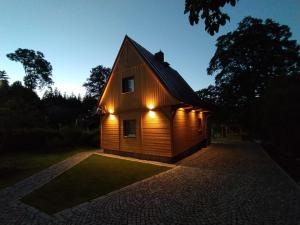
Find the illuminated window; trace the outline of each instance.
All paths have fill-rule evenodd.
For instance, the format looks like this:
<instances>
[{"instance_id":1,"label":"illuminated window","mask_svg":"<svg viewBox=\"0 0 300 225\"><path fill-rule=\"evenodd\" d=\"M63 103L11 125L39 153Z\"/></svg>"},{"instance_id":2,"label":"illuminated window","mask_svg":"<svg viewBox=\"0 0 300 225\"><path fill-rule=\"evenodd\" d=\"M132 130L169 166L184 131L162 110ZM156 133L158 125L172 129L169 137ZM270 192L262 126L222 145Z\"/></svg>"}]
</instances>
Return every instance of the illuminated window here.
<instances>
[{"instance_id":1,"label":"illuminated window","mask_svg":"<svg viewBox=\"0 0 300 225\"><path fill-rule=\"evenodd\" d=\"M124 78L122 81L122 93L133 92L134 92L134 77L126 77L128 78Z\"/></svg>"},{"instance_id":2,"label":"illuminated window","mask_svg":"<svg viewBox=\"0 0 300 225\"><path fill-rule=\"evenodd\" d=\"M136 120L123 120L123 129L124 137L136 137Z\"/></svg>"}]
</instances>

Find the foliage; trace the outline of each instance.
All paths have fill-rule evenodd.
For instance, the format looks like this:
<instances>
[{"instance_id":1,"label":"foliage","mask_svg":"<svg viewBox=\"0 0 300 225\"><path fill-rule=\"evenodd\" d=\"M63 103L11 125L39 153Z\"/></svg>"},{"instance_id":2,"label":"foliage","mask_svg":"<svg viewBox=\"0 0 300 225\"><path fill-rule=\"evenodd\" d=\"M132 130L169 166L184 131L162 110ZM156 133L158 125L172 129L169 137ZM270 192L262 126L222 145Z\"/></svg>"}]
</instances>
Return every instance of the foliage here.
<instances>
[{"instance_id":1,"label":"foliage","mask_svg":"<svg viewBox=\"0 0 300 225\"><path fill-rule=\"evenodd\" d=\"M300 155L296 141L298 137L298 129L300 109L298 105L300 93L300 47L294 40L290 40L292 35L288 26L278 24L269 19L264 21L250 17L246 17L239 25L236 30L220 37L217 40L217 49L209 64L208 73L215 76L215 86L211 86L198 92L198 94L203 101L212 105L214 108L213 116L216 121L230 125L233 124L238 124L243 128L247 130L252 137L271 142L282 154L291 155Z\"/></svg>"},{"instance_id":2,"label":"foliage","mask_svg":"<svg viewBox=\"0 0 300 225\"><path fill-rule=\"evenodd\" d=\"M96 99L91 96L86 96L83 98L82 105L82 109L84 113L81 114L80 121L80 126L90 129L98 129L99 125L99 116L97 112L98 104L98 103L97 99Z\"/></svg>"},{"instance_id":3,"label":"foliage","mask_svg":"<svg viewBox=\"0 0 300 225\"><path fill-rule=\"evenodd\" d=\"M91 97L86 97L82 100L74 95L69 96L63 95L57 90L48 90L41 101L35 92L22 86L21 82L17 81L6 88L0 88L0 151L43 151L51 149L63 148L73 146L91 146L95 147L99 146L98 122L99 122L95 108L97 104L97 100Z\"/></svg>"},{"instance_id":4,"label":"foliage","mask_svg":"<svg viewBox=\"0 0 300 225\"><path fill-rule=\"evenodd\" d=\"M224 26L226 22L230 20L230 18L227 14L222 12L221 9L223 7L227 4L230 4L231 6L235 6L238 0L186 0L185 3L185 9L184 14L189 13L189 21L191 25L198 24L199 20L199 18L204 19L205 25L205 30L211 35L213 35L219 31L219 29L220 25Z\"/></svg>"},{"instance_id":5,"label":"foliage","mask_svg":"<svg viewBox=\"0 0 300 225\"><path fill-rule=\"evenodd\" d=\"M30 128L25 129L17 128L19 129L5 130L0 130L0 151L4 152L21 151L26 152L30 151L39 152L43 152L47 151L55 137L59 135L57 131L53 130L38 128Z\"/></svg>"},{"instance_id":6,"label":"foliage","mask_svg":"<svg viewBox=\"0 0 300 225\"><path fill-rule=\"evenodd\" d=\"M300 156L300 152L298 140L299 140L300 108L299 101L300 103L300 73L299 76L291 77L282 77L278 78L271 83L262 98L257 108L259 111L258 118L261 118L259 123L252 123L257 124L258 130L262 130L262 137L266 140L271 142L276 147L274 148L280 151L287 156Z\"/></svg>"},{"instance_id":7,"label":"foliage","mask_svg":"<svg viewBox=\"0 0 300 225\"><path fill-rule=\"evenodd\" d=\"M10 86L9 85L8 79L9 79L7 74L6 71L2 70L4 71L0 71L0 88L6 87Z\"/></svg>"},{"instance_id":8,"label":"foliage","mask_svg":"<svg viewBox=\"0 0 300 225\"><path fill-rule=\"evenodd\" d=\"M240 112L246 110L249 106L257 101L262 95L270 82L278 77L295 76L300 72L300 47L294 40L290 40L291 34L289 27L284 25L280 25L268 19L264 22L261 20L250 17L246 17L235 31L222 36L217 39L217 49L210 63L208 70L208 74L215 75L215 79L219 94L222 98L222 105L235 112Z\"/></svg>"},{"instance_id":9,"label":"foliage","mask_svg":"<svg viewBox=\"0 0 300 225\"><path fill-rule=\"evenodd\" d=\"M40 100L36 93L27 88L23 87L19 82L15 82L11 87L5 88L0 88L0 129L30 128L39 127L45 127L45 122L41 105Z\"/></svg>"},{"instance_id":10,"label":"foliage","mask_svg":"<svg viewBox=\"0 0 300 225\"><path fill-rule=\"evenodd\" d=\"M41 101L43 105L46 114L47 120L48 125L53 128L59 128L63 126L77 126L78 124L79 115L83 113L82 108L82 104L79 97L77 97L74 95L69 96L63 95L56 89L54 91L50 90L46 91Z\"/></svg>"},{"instance_id":11,"label":"foliage","mask_svg":"<svg viewBox=\"0 0 300 225\"><path fill-rule=\"evenodd\" d=\"M24 49L19 48L13 53L7 54L7 57L11 60L22 63L23 67L24 67L25 73L24 82L25 86L32 90L38 88L42 89L43 87L52 85L53 83L51 76L52 76L52 67L50 63L44 58L44 54L43 53L38 51L36 53L34 50Z\"/></svg>"},{"instance_id":12,"label":"foliage","mask_svg":"<svg viewBox=\"0 0 300 225\"><path fill-rule=\"evenodd\" d=\"M218 89L217 87L213 85L209 85L208 87L203 89L196 92L198 96L201 101L202 102L206 105L210 106L211 107L215 107L219 105L220 105L221 96L219 96Z\"/></svg>"},{"instance_id":13,"label":"foliage","mask_svg":"<svg viewBox=\"0 0 300 225\"><path fill-rule=\"evenodd\" d=\"M0 152L19 151L45 151L62 148L78 146L84 146L99 147L99 117L97 114L97 96L99 96L107 80L111 70L102 66L98 66L92 69L90 77L84 85L87 89L89 94L82 99L80 96L61 94L56 88L54 91L50 88L46 92L41 100L34 91L37 87L41 89L46 86L53 84L52 77L52 66L44 57L43 53L32 50L19 48L13 53L7 54L8 58L14 61L21 62L24 68L25 72L24 82L26 87L25 88L19 80L9 86L8 77L5 71L0 71Z\"/></svg>"},{"instance_id":14,"label":"foliage","mask_svg":"<svg viewBox=\"0 0 300 225\"><path fill-rule=\"evenodd\" d=\"M95 67L90 71L90 75L86 82L82 85L86 88L87 94L88 95L94 98L98 99L102 92L108 79L111 72L111 69L103 66L101 65Z\"/></svg>"},{"instance_id":15,"label":"foliage","mask_svg":"<svg viewBox=\"0 0 300 225\"><path fill-rule=\"evenodd\" d=\"M67 150L67 148L74 147L99 147L99 134L98 130L87 130L80 128L68 127L64 127L60 129L38 128L29 128L25 129L20 128L8 130L0 129L0 152L38 152L47 152L59 149Z\"/></svg>"},{"instance_id":16,"label":"foliage","mask_svg":"<svg viewBox=\"0 0 300 225\"><path fill-rule=\"evenodd\" d=\"M228 115L227 116L228 113L222 102L222 97L220 91L218 87L213 85L209 85L208 87L200 90L196 92L202 104L212 111L213 113L211 115L215 122L221 123L225 121Z\"/></svg>"}]
</instances>

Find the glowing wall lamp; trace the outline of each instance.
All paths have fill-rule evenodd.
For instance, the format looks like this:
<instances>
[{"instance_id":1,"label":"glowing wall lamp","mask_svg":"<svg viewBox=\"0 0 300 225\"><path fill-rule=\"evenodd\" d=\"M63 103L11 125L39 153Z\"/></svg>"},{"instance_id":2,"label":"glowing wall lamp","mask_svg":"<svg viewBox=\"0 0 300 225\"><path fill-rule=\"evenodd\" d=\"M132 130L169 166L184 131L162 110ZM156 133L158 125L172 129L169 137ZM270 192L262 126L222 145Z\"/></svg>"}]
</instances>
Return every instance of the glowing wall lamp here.
<instances>
[{"instance_id":1,"label":"glowing wall lamp","mask_svg":"<svg viewBox=\"0 0 300 225\"><path fill-rule=\"evenodd\" d=\"M149 116L152 118L155 118L155 111L154 113L151 109L149 112Z\"/></svg>"},{"instance_id":2,"label":"glowing wall lamp","mask_svg":"<svg viewBox=\"0 0 300 225\"><path fill-rule=\"evenodd\" d=\"M151 110L155 109L154 108L154 105L155 104L151 103L148 105L149 113L150 118L155 118L155 112Z\"/></svg>"},{"instance_id":3,"label":"glowing wall lamp","mask_svg":"<svg viewBox=\"0 0 300 225\"><path fill-rule=\"evenodd\" d=\"M148 107L151 111L154 107L154 106L151 102L148 106Z\"/></svg>"},{"instance_id":4,"label":"glowing wall lamp","mask_svg":"<svg viewBox=\"0 0 300 225\"><path fill-rule=\"evenodd\" d=\"M109 114L113 114L114 113L113 109L110 108L109 110Z\"/></svg>"}]
</instances>

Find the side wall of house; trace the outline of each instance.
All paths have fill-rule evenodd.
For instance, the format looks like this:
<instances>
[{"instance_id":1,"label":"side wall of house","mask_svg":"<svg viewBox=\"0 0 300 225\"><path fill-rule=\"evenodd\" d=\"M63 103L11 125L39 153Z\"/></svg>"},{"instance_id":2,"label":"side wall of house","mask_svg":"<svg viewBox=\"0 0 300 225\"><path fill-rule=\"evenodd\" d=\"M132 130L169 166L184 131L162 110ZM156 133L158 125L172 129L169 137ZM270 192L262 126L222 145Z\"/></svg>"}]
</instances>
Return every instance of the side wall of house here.
<instances>
[{"instance_id":1,"label":"side wall of house","mask_svg":"<svg viewBox=\"0 0 300 225\"><path fill-rule=\"evenodd\" d=\"M205 123L205 119L203 113L192 110L186 110L181 108L176 110L173 120L173 155L175 156L181 153L202 142L206 137L205 127L206 127Z\"/></svg>"}]
</instances>

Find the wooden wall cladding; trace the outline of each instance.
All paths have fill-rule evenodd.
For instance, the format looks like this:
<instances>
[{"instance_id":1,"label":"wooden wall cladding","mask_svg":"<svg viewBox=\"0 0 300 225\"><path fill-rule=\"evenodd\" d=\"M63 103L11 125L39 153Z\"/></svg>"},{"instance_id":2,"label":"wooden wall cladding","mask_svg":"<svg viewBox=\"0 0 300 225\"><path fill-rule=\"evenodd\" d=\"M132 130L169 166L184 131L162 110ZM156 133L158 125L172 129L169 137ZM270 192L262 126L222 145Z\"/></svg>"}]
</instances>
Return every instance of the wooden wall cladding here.
<instances>
[{"instance_id":1,"label":"wooden wall cladding","mask_svg":"<svg viewBox=\"0 0 300 225\"><path fill-rule=\"evenodd\" d=\"M204 140L204 131L202 113L193 111L189 111L182 109L178 109L175 113L173 120L173 151L174 155L176 155L190 148L191 147L196 145L203 140ZM200 128L199 124L199 119L201 119L202 123Z\"/></svg>"}]
</instances>

